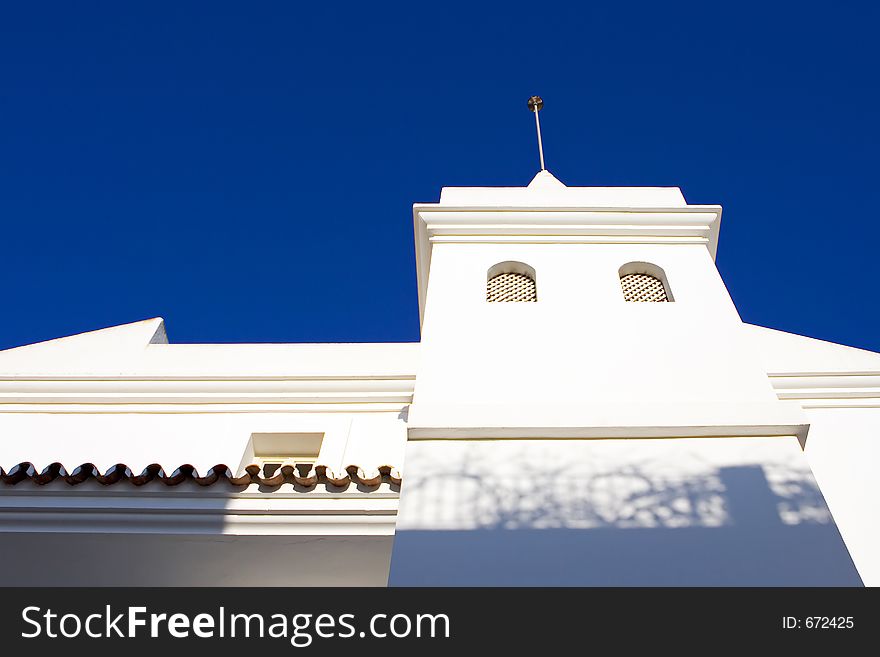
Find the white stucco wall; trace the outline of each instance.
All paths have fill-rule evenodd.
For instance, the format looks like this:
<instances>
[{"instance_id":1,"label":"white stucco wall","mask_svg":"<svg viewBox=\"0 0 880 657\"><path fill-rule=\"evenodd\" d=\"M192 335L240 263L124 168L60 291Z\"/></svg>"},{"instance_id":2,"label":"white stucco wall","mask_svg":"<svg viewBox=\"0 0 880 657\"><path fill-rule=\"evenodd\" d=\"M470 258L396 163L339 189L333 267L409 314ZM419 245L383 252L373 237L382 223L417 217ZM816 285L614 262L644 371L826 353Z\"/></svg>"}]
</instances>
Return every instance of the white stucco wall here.
<instances>
[{"instance_id":1,"label":"white stucco wall","mask_svg":"<svg viewBox=\"0 0 880 657\"><path fill-rule=\"evenodd\" d=\"M877 486L877 471L880 464L880 408L817 408L808 410L811 426L806 448L806 455L828 505L866 585L880 587L880 493Z\"/></svg>"},{"instance_id":2,"label":"white stucco wall","mask_svg":"<svg viewBox=\"0 0 880 657\"><path fill-rule=\"evenodd\" d=\"M398 412L361 414L343 413L145 413L0 413L0 455L6 471L19 462L30 461L39 471L54 462L60 462L70 471L84 463L94 463L102 472L117 463L124 463L137 473L151 463L159 463L169 474L182 464L190 464L203 473L216 464L224 464L237 471L243 460L252 433L300 433L321 432L325 434L318 463L340 473L349 465L372 468L384 465L396 467L402 463L406 428Z\"/></svg>"},{"instance_id":3,"label":"white stucco wall","mask_svg":"<svg viewBox=\"0 0 880 657\"><path fill-rule=\"evenodd\" d=\"M386 586L392 536L354 536L317 538L313 536L195 536L135 534L68 534L53 539L44 534L4 534L0 543L0 582L4 586L282 586Z\"/></svg>"},{"instance_id":4,"label":"white stucco wall","mask_svg":"<svg viewBox=\"0 0 880 657\"><path fill-rule=\"evenodd\" d=\"M415 404L462 403L478 397L481 403L601 403L639 400L674 403L680 401L772 401L776 398L764 374L737 349L739 318L704 246L560 244L536 245L439 245L433 249ZM493 264L507 260L521 261L536 269L538 303L487 303L485 297L486 272ZM663 304L624 303L617 269L632 261L648 261L664 268L677 301Z\"/></svg>"},{"instance_id":5,"label":"white stucco wall","mask_svg":"<svg viewBox=\"0 0 880 657\"><path fill-rule=\"evenodd\" d=\"M805 453L836 522L866 585L880 587L880 489L875 485L877 467L880 462L880 354L785 332L744 324L744 333L749 349L760 361L780 399L795 401L803 407L810 423Z\"/></svg>"},{"instance_id":6,"label":"white stucco wall","mask_svg":"<svg viewBox=\"0 0 880 657\"><path fill-rule=\"evenodd\" d=\"M169 487L157 481L138 487L124 481L106 486L94 481L71 485L59 479L42 486L27 480L0 487L0 582L9 585L323 585L385 585L387 579L399 488L390 482L366 486L346 480L349 466L371 478L385 465L399 477L406 437L405 410L411 400L418 344L213 345L168 345L160 318L0 352L0 465L7 473L20 462L31 462L38 472L55 462L71 472L84 463L93 463L102 474L116 464L125 464L136 474L156 462L170 475L182 464L192 465L202 475L219 463L238 473L253 461L252 434L323 434L317 463L346 485L232 487L222 480L203 488L192 481Z\"/></svg>"},{"instance_id":7,"label":"white stucco wall","mask_svg":"<svg viewBox=\"0 0 880 657\"><path fill-rule=\"evenodd\" d=\"M516 192L445 190L439 206L415 206L423 321L420 364L408 426L407 473L392 564L391 584L753 584L760 585L857 584L861 583L800 447L809 425L800 401L781 397L746 332L714 263L720 208L687 205L653 190L614 190L604 194L568 189L542 174L530 188ZM520 261L536 271L537 303L486 303L486 271L503 261ZM675 301L670 303L626 303L620 290L619 271L630 262L645 262L662 269ZM612 209L590 207L587 198L618 204Z\"/></svg>"},{"instance_id":8,"label":"white stucco wall","mask_svg":"<svg viewBox=\"0 0 880 657\"><path fill-rule=\"evenodd\" d=\"M318 464L339 472L351 465L367 468L401 465L405 432L404 409L410 404L417 365L418 344L167 345L163 321L157 318L0 352L0 467L8 470L19 462L32 462L38 470L58 461L70 471L82 463L94 463L101 471L121 462L138 471L155 462L170 472L185 463L202 472L220 463L238 470L253 433L324 433Z\"/></svg>"},{"instance_id":9,"label":"white stucco wall","mask_svg":"<svg viewBox=\"0 0 880 657\"><path fill-rule=\"evenodd\" d=\"M407 447L408 476L399 512L390 585L858 585L860 581L795 437L729 438L588 440L412 440Z\"/></svg>"},{"instance_id":10,"label":"white stucco wall","mask_svg":"<svg viewBox=\"0 0 880 657\"><path fill-rule=\"evenodd\" d=\"M422 344L169 345L161 318L0 352L0 466L95 463L102 471L121 461L136 471L157 462L168 472L185 463L202 472L221 462L237 470L251 459L247 446L253 433L324 433L318 464L338 473L352 465L368 471L388 465L405 476L391 581L395 584L859 584L850 556L867 584L880 586L880 504L871 473L880 456L880 355L742 324L714 264L721 208L688 205L678 188L567 188L545 171L527 188L447 188L440 203L414 206ZM130 584L382 584L388 571L397 494L393 488L301 491L288 484L273 492L109 487L23 484L0 489L0 573L5 583ZM486 274L493 264L521 260L536 271L538 303L485 303ZM674 303L624 303L617 271L633 260L663 268Z\"/></svg>"}]
</instances>

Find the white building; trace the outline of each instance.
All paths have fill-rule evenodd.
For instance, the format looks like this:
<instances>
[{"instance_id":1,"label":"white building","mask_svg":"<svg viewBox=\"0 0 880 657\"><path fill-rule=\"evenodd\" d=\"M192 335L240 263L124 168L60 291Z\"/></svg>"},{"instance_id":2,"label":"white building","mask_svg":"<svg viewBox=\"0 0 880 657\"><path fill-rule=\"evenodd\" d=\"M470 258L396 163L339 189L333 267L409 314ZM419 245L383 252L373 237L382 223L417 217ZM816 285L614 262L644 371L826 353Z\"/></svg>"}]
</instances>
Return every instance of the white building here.
<instances>
[{"instance_id":1,"label":"white building","mask_svg":"<svg viewBox=\"0 0 880 657\"><path fill-rule=\"evenodd\" d=\"M444 188L439 203L414 205L422 341L410 344L170 344L159 318L0 352L0 575L5 585L386 585L425 584L791 584L880 585L880 493L871 480L880 455L880 355L742 323L715 266L721 207L688 205L678 188L573 188L542 171L526 188Z\"/></svg>"}]
</instances>

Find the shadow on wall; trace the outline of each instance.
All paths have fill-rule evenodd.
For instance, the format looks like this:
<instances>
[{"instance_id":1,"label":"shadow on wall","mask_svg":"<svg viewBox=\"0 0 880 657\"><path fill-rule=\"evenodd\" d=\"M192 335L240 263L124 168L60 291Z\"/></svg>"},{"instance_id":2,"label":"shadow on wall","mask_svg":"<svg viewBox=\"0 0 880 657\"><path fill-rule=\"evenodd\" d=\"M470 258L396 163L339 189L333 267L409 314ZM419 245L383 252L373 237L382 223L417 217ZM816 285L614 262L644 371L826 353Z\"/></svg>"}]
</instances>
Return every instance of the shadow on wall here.
<instances>
[{"instance_id":1,"label":"shadow on wall","mask_svg":"<svg viewBox=\"0 0 880 657\"><path fill-rule=\"evenodd\" d=\"M626 482L627 495L603 494L603 489L616 486L599 476L579 483L590 490L561 495L551 486L529 488L530 492L511 501L509 491L486 486L481 492L490 503L476 516L483 519L474 528L398 529L395 539L389 584L393 586L484 586L859 586L863 585L818 489L811 480L785 479L770 484L761 465L718 467L713 477L661 484L634 469L606 475Z\"/></svg>"}]
</instances>

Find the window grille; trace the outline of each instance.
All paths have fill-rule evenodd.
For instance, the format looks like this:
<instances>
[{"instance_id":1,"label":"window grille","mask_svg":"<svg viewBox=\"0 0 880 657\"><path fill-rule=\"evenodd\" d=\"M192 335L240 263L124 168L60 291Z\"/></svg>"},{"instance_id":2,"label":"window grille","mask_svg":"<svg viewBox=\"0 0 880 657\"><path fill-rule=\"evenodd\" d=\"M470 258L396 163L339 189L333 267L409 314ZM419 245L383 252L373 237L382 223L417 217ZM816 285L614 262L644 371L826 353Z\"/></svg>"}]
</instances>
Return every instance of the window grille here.
<instances>
[{"instance_id":1,"label":"window grille","mask_svg":"<svg viewBox=\"0 0 880 657\"><path fill-rule=\"evenodd\" d=\"M627 275L621 276L620 281L621 287L625 301L630 302L667 302L669 299L666 290L662 281L656 277L646 274L633 273Z\"/></svg>"},{"instance_id":2,"label":"window grille","mask_svg":"<svg viewBox=\"0 0 880 657\"><path fill-rule=\"evenodd\" d=\"M507 272L498 274L488 280L486 296L488 302L537 302L536 285L534 278L522 273Z\"/></svg>"}]
</instances>

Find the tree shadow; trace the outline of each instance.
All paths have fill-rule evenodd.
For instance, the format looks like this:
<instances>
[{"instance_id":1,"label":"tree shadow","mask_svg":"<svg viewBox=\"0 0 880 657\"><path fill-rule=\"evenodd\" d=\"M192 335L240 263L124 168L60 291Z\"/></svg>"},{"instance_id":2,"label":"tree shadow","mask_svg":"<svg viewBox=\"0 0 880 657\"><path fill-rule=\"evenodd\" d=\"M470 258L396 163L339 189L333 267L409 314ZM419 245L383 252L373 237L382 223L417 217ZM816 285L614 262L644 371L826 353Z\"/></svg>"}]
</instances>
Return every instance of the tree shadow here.
<instances>
[{"instance_id":1,"label":"tree shadow","mask_svg":"<svg viewBox=\"0 0 880 657\"><path fill-rule=\"evenodd\" d=\"M637 465L565 479L557 473L539 473L525 487L514 480L467 471L450 474L439 489L436 476L404 485L402 494L415 497L411 515L422 513L427 522L398 527L392 558L390 585L599 586L859 586L863 585L814 480L791 472L774 472L772 484L761 465L722 467L680 480L664 479ZM449 516L449 507L457 505L460 520Z\"/></svg>"}]
</instances>

